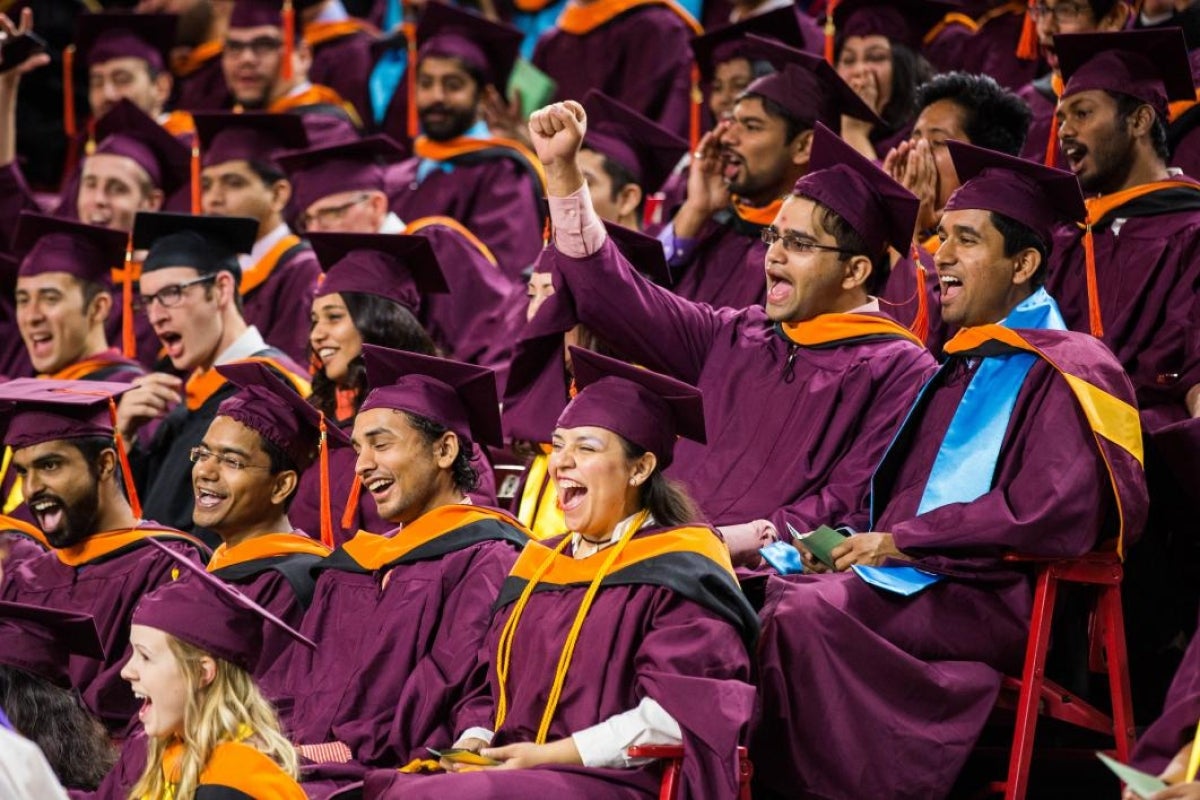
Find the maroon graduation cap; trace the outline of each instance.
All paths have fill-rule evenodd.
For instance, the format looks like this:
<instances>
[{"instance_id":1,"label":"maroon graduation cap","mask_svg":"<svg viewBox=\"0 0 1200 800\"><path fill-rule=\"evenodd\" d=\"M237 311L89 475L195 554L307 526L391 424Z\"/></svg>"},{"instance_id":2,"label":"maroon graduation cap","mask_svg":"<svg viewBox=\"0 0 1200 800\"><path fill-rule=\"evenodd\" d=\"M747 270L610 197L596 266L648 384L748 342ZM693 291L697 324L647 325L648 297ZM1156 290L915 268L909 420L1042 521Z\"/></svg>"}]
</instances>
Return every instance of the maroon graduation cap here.
<instances>
[{"instance_id":1,"label":"maroon graduation cap","mask_svg":"<svg viewBox=\"0 0 1200 800\"><path fill-rule=\"evenodd\" d=\"M90 67L118 58L136 58L145 60L155 73L162 71L168 67L170 50L174 45L179 17L173 14L148 14L124 12L83 13L76 18L74 41L77 51L86 65Z\"/></svg>"},{"instance_id":2,"label":"maroon graduation cap","mask_svg":"<svg viewBox=\"0 0 1200 800\"><path fill-rule=\"evenodd\" d=\"M702 443L706 442L705 426L701 391L695 387L664 375L577 347L571 347L570 352L578 393L558 417L557 427L567 428L593 426L612 431L632 443L656 455L660 469L671 464L676 437L680 436Z\"/></svg>"},{"instance_id":3,"label":"maroon graduation cap","mask_svg":"<svg viewBox=\"0 0 1200 800\"><path fill-rule=\"evenodd\" d=\"M770 99L781 107L793 118L811 124L821 122L828 126L840 128L841 116L846 115L877 124L882 124L876 114L824 59L769 39L748 34L745 40L761 50L765 59L777 64L777 72L758 78L747 89L745 93Z\"/></svg>"},{"instance_id":4,"label":"maroon graduation cap","mask_svg":"<svg viewBox=\"0 0 1200 800\"><path fill-rule=\"evenodd\" d=\"M842 41L849 36L863 36L880 35L905 45L917 53L921 50L924 38L931 28L948 14L961 8L961 4L952 0L838 0L833 11L833 21L838 41Z\"/></svg>"},{"instance_id":5,"label":"maroon graduation cap","mask_svg":"<svg viewBox=\"0 0 1200 800\"><path fill-rule=\"evenodd\" d=\"M485 82L494 85L503 93L518 56L523 37L520 31L510 25L491 21L483 17L437 0L432 0L425 4L416 34L419 45L419 60L430 56L457 59L482 76Z\"/></svg>"},{"instance_id":6,"label":"maroon graduation cap","mask_svg":"<svg viewBox=\"0 0 1200 800\"><path fill-rule=\"evenodd\" d=\"M274 165L277 157L283 152L308 147L308 139L302 116L294 114L261 112L198 112L193 115L203 167L208 167L238 160L267 162Z\"/></svg>"},{"instance_id":7,"label":"maroon graduation cap","mask_svg":"<svg viewBox=\"0 0 1200 800\"><path fill-rule=\"evenodd\" d=\"M82 281L108 288L112 286L111 271L123 264L128 236L125 232L51 216L22 212L18 218L13 250L22 257L17 275L27 277L53 272L67 273Z\"/></svg>"},{"instance_id":8,"label":"maroon graduation cap","mask_svg":"<svg viewBox=\"0 0 1200 800\"><path fill-rule=\"evenodd\" d=\"M416 314L420 312L422 298L431 293L443 294L449 291L443 272L428 239L420 236L396 234L313 233L308 238L325 275L317 290L317 296L346 292L370 294L393 302Z\"/></svg>"},{"instance_id":9,"label":"maroon graduation cap","mask_svg":"<svg viewBox=\"0 0 1200 800\"><path fill-rule=\"evenodd\" d=\"M276 160L292 182L295 206L303 212L321 199L339 193L353 191L386 191L386 164L399 162L404 156L405 150L387 135L378 135L282 154Z\"/></svg>"},{"instance_id":10,"label":"maroon graduation cap","mask_svg":"<svg viewBox=\"0 0 1200 800\"><path fill-rule=\"evenodd\" d=\"M680 160L688 151L687 141L622 103L597 90L591 90L585 95L583 103L587 116L587 127L583 147L596 152L613 161L628 171L642 188L647 197L661 187Z\"/></svg>"},{"instance_id":11,"label":"maroon graduation cap","mask_svg":"<svg viewBox=\"0 0 1200 800\"><path fill-rule=\"evenodd\" d=\"M779 56L773 49L760 47L757 40L749 39L747 35L751 34L801 51L805 43L803 33L797 20L795 7L791 6L751 17L692 38L690 45L702 80L706 83L713 81L717 65L737 59L770 62L777 70L780 66L773 60Z\"/></svg>"},{"instance_id":12,"label":"maroon graduation cap","mask_svg":"<svg viewBox=\"0 0 1200 800\"><path fill-rule=\"evenodd\" d=\"M17 602L0 601L0 663L22 670L63 688L70 688L71 684L68 672L70 657L76 655L94 659L103 659L105 654L93 617L88 614Z\"/></svg>"},{"instance_id":13,"label":"maroon graduation cap","mask_svg":"<svg viewBox=\"0 0 1200 800\"><path fill-rule=\"evenodd\" d=\"M141 598L132 616L131 623L160 630L247 671L252 671L261 655L264 623L273 625L304 646L315 649L315 643L233 586L210 574L198 563L151 537L144 540L171 557L183 568L178 579L162 585Z\"/></svg>"},{"instance_id":14,"label":"maroon graduation cap","mask_svg":"<svg viewBox=\"0 0 1200 800\"><path fill-rule=\"evenodd\" d=\"M108 154L129 157L146 171L152 183L168 197L187 183L190 173L190 151L184 144L129 100L123 99L96 122L88 148L89 154Z\"/></svg>"},{"instance_id":15,"label":"maroon graduation cap","mask_svg":"<svg viewBox=\"0 0 1200 800\"><path fill-rule=\"evenodd\" d=\"M497 446L502 446L503 438L495 374L491 369L455 361L365 344L363 350L368 383L371 389L360 409L359 414L375 408L388 408L407 412L429 419L454 432L463 440Z\"/></svg>"},{"instance_id":16,"label":"maroon graduation cap","mask_svg":"<svg viewBox=\"0 0 1200 800\"><path fill-rule=\"evenodd\" d=\"M1195 92L1185 39L1180 28L1166 28L1054 36L1054 43L1064 87L1061 99L1088 90L1102 90L1131 96L1152 106L1165 123L1167 119L1169 100L1195 100Z\"/></svg>"}]
</instances>

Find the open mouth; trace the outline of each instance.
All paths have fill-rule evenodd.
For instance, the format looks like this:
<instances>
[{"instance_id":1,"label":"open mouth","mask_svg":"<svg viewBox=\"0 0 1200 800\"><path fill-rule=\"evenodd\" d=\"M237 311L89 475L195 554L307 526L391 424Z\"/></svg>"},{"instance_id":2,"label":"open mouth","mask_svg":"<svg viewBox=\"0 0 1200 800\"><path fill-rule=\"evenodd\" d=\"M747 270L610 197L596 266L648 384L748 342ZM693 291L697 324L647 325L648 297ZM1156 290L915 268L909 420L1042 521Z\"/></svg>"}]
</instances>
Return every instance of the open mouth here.
<instances>
[{"instance_id":1,"label":"open mouth","mask_svg":"<svg viewBox=\"0 0 1200 800\"><path fill-rule=\"evenodd\" d=\"M57 531L62 524L65 512L62 502L55 498L49 497L37 498L30 502L29 507L36 518L39 526L43 531Z\"/></svg>"},{"instance_id":2,"label":"open mouth","mask_svg":"<svg viewBox=\"0 0 1200 800\"><path fill-rule=\"evenodd\" d=\"M767 288L767 303L777 305L786 302L793 292L794 288L792 282L769 268L766 272Z\"/></svg>"},{"instance_id":3,"label":"open mouth","mask_svg":"<svg viewBox=\"0 0 1200 800\"><path fill-rule=\"evenodd\" d=\"M171 331L165 331L158 334L159 338L163 345L168 357L173 359L177 358L182 354L183 346L183 338L181 334Z\"/></svg>"},{"instance_id":4,"label":"open mouth","mask_svg":"<svg viewBox=\"0 0 1200 800\"><path fill-rule=\"evenodd\" d=\"M395 482L394 480L380 477L364 480L364 485L371 494L375 497L379 497L385 495Z\"/></svg>"},{"instance_id":5,"label":"open mouth","mask_svg":"<svg viewBox=\"0 0 1200 800\"><path fill-rule=\"evenodd\" d=\"M195 493L194 497L195 507L203 509L211 509L216 507L222 503L227 497L208 489L198 489Z\"/></svg>"},{"instance_id":6,"label":"open mouth","mask_svg":"<svg viewBox=\"0 0 1200 800\"><path fill-rule=\"evenodd\" d=\"M338 348L334 347L321 347L316 350L316 353L319 359L323 362L327 362L338 352Z\"/></svg>"},{"instance_id":7,"label":"open mouth","mask_svg":"<svg viewBox=\"0 0 1200 800\"><path fill-rule=\"evenodd\" d=\"M153 702L149 696L136 691L133 692L136 699L142 701L142 704L138 711L138 717L139 721L143 721L149 712L153 704Z\"/></svg>"},{"instance_id":8,"label":"open mouth","mask_svg":"<svg viewBox=\"0 0 1200 800\"><path fill-rule=\"evenodd\" d=\"M28 338L29 348L33 356L44 356L49 354L53 337L51 333L33 333Z\"/></svg>"},{"instance_id":9,"label":"open mouth","mask_svg":"<svg viewBox=\"0 0 1200 800\"><path fill-rule=\"evenodd\" d=\"M962 280L958 277L946 274L943 274L939 276L939 282L941 297L943 302L954 297L962 290Z\"/></svg>"},{"instance_id":10,"label":"open mouth","mask_svg":"<svg viewBox=\"0 0 1200 800\"><path fill-rule=\"evenodd\" d=\"M1087 147L1073 140L1064 142L1061 146L1061 151L1072 171L1077 171L1088 152Z\"/></svg>"},{"instance_id":11,"label":"open mouth","mask_svg":"<svg viewBox=\"0 0 1200 800\"><path fill-rule=\"evenodd\" d=\"M558 479L557 486L558 503L564 512L570 512L580 507L588 491L587 487L575 481L568 479Z\"/></svg>"},{"instance_id":12,"label":"open mouth","mask_svg":"<svg viewBox=\"0 0 1200 800\"><path fill-rule=\"evenodd\" d=\"M732 151L725 151L721 153L722 167L722 176L728 182L734 180L740 172L744 164L744 160L736 153Z\"/></svg>"}]
</instances>

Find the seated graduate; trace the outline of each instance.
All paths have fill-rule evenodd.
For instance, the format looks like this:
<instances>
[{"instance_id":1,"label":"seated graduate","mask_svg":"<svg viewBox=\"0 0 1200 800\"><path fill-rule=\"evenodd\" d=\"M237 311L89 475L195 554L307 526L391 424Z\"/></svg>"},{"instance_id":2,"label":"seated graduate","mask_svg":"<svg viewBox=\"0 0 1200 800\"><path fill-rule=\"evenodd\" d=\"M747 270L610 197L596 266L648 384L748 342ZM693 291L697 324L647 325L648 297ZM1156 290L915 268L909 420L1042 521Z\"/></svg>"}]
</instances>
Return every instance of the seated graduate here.
<instances>
[{"instance_id":1,"label":"seated graduate","mask_svg":"<svg viewBox=\"0 0 1200 800\"><path fill-rule=\"evenodd\" d=\"M736 580L728 553L713 529L701 523L694 502L662 473L672 460L677 435L702 442L705 436L701 393L692 386L589 351L572 348L578 394L557 419L550 466L570 533L526 547L503 588L485 645L489 660L473 678L479 689L456 713L457 745L499 762L498 768L436 776L413 776L381 771L367 776L365 798L526 797L657 798L661 772L652 760L628 758L626 748L640 743L685 746L683 789L686 798L735 798L739 792L737 747L746 730L754 699L747 648L757 635L757 621Z\"/></svg>"},{"instance_id":2,"label":"seated graduate","mask_svg":"<svg viewBox=\"0 0 1200 800\"><path fill-rule=\"evenodd\" d=\"M866 501L870 475L923 382L936 369L932 356L908 330L881 312L873 295L886 279L888 246L908 248L918 200L819 123L813 136L808 175L796 182L765 235L771 240L759 278L766 288L767 304L734 311L691 302L642 278L620 252L594 212L576 156L586 130L586 114L579 104L567 101L536 112L530 122L533 141L546 168L554 230L555 290L569 293L578 320L628 359L697 386L706 394L707 447L684 441L669 476L683 483L727 541L735 564L759 562L758 548L788 533L788 526L806 532L829 520L861 529L869 517Z\"/></svg>"},{"instance_id":3,"label":"seated graduate","mask_svg":"<svg viewBox=\"0 0 1200 800\"><path fill-rule=\"evenodd\" d=\"M323 233L311 235L312 245L325 274L312 303L309 348L315 370L310 404L333 423L348 431L370 389L363 356L363 344L433 356L442 354L419 318L433 296L446 296L447 284L431 240L419 235ZM321 539L333 548L346 542L361 530L383 534L396 528L379 514L375 503L355 479L353 451L344 449L329 453L330 492L334 516L331 539ZM318 530L321 494L317 470L309 469L302 476L290 517L298 527L311 533ZM480 483L470 492L475 502L495 504L494 475L481 450L476 449L475 466Z\"/></svg>"},{"instance_id":4,"label":"seated graduate","mask_svg":"<svg viewBox=\"0 0 1200 800\"><path fill-rule=\"evenodd\" d=\"M89 614L62 611L44 606L0 601L0 728L6 718L11 728L37 745L45 756L59 783L71 789L94 789L114 761L114 752L104 726L86 710L72 692L67 666L72 657L99 659L105 655L94 622ZM3 794L4 785L0 781L0 797L39 797L43 795Z\"/></svg>"},{"instance_id":5,"label":"seated graduate","mask_svg":"<svg viewBox=\"0 0 1200 800\"><path fill-rule=\"evenodd\" d=\"M1003 675L1020 671L1033 601L1030 573L1002 560L1012 550L1046 558L1081 556L1103 543L1128 543L1141 532L1147 509L1140 426L1131 384L1111 352L1091 336L1068 331L1052 298L1040 287L1054 224L1085 216L1078 183L1071 174L953 141L948 144L962 186L949 200L938 230L943 243L936 254L944 320L963 329L945 346L948 359L920 396L873 478L871 526L831 549L832 573L800 542L811 574L767 579L760 652L761 712L755 730L755 770L765 788L794 798L872 797L937 798L947 795L993 707ZM827 758L824 754L850 752L854 759ZM864 769L863 764L885 764L887 769Z\"/></svg>"},{"instance_id":6,"label":"seated graduate","mask_svg":"<svg viewBox=\"0 0 1200 800\"><path fill-rule=\"evenodd\" d=\"M248 362L221 366L216 368L239 392L223 402L199 445L191 451L195 524L217 533L222 541L207 565L208 572L239 586L240 590L290 625L299 626L311 599L315 582L309 569L331 550L293 527L287 510L296 493L300 474L311 467L321 474L321 458L328 460L329 448L339 445L349 452L349 438L331 422L327 426L322 415L262 363ZM264 626L262 648L252 673L256 676L268 668L291 640L275 625ZM325 504L320 517L327 530L332 528L328 502L328 480L321 481L325 488Z\"/></svg>"},{"instance_id":7,"label":"seated graduate","mask_svg":"<svg viewBox=\"0 0 1200 800\"><path fill-rule=\"evenodd\" d=\"M13 449L12 463L22 479L26 500L49 551L23 559L3 576L0 599L42 605L93 616L103 644L104 658L72 658L67 667L72 687L79 692L85 706L113 733L123 732L138 708L132 695L118 673L128 647L129 621L138 598L168 579L174 563L148 544L153 539L170 540L170 547L195 558L208 556L207 548L188 535L144 519L119 438L115 436L110 403L131 387L113 382L22 379L0 384L0 417L3 421L3 441Z\"/></svg>"},{"instance_id":8,"label":"seated graduate","mask_svg":"<svg viewBox=\"0 0 1200 800\"><path fill-rule=\"evenodd\" d=\"M262 630L267 623L278 627L301 645L313 648L314 644L245 595L184 558L175 557L179 577L142 598L134 614L130 637L132 652L120 673L144 702L138 714L150 744L145 769L128 797L154 800L238 798L256 800L304 800L305 795L296 782L297 758L293 747L282 733L275 713L250 674L262 645Z\"/></svg>"},{"instance_id":9,"label":"seated graduate","mask_svg":"<svg viewBox=\"0 0 1200 800\"><path fill-rule=\"evenodd\" d=\"M400 528L386 535L361 532L313 569L318 583L301 631L322 644L315 652L292 646L264 682L271 696L293 707L284 715L289 734L306 760L305 789L315 798L362 774L366 766L401 766L429 746L451 741L451 710L459 700L479 656L495 599L528 536L515 520L500 511L470 503L468 495L477 480L472 453L475 443L499 445L502 437L494 373L482 367L367 345L363 346L368 385L372 387L355 418L353 436L357 476L378 507L379 516Z\"/></svg>"}]
</instances>

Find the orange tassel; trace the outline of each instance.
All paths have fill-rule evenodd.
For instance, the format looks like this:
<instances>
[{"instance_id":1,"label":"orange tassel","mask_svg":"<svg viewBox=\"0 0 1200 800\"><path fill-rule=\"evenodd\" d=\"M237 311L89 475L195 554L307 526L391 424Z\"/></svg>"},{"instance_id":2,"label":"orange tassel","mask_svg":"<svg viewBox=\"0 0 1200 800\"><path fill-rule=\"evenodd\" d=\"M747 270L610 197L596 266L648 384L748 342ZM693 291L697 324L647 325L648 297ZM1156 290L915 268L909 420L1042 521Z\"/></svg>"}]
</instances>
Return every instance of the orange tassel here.
<instances>
[{"instance_id":1,"label":"orange tassel","mask_svg":"<svg viewBox=\"0 0 1200 800\"><path fill-rule=\"evenodd\" d=\"M192 146L190 164L191 214L200 216L202 209L201 157L198 137L194 133L195 140Z\"/></svg>"},{"instance_id":2,"label":"orange tassel","mask_svg":"<svg viewBox=\"0 0 1200 800\"><path fill-rule=\"evenodd\" d=\"M1059 125L1057 117L1052 115L1051 120L1051 125L1044 158L1044 165L1052 167L1056 166L1058 151L1058 133Z\"/></svg>"},{"instance_id":3,"label":"orange tassel","mask_svg":"<svg viewBox=\"0 0 1200 800\"><path fill-rule=\"evenodd\" d=\"M1024 60L1036 60L1038 56L1038 43L1036 25L1031 12L1028 8L1025 13L1020 36L1016 50L1017 57ZM1029 0L1028 6L1032 7L1037 0Z\"/></svg>"},{"instance_id":4,"label":"orange tassel","mask_svg":"<svg viewBox=\"0 0 1200 800\"><path fill-rule=\"evenodd\" d=\"M343 530L349 530L353 527L362 487L361 479L356 475L352 484L341 521L341 526Z\"/></svg>"},{"instance_id":5,"label":"orange tassel","mask_svg":"<svg viewBox=\"0 0 1200 800\"><path fill-rule=\"evenodd\" d=\"M834 22L834 10L838 0L829 0L826 9L826 18L824 28L824 57L828 64L834 65L835 51L835 40L836 30Z\"/></svg>"},{"instance_id":6,"label":"orange tassel","mask_svg":"<svg viewBox=\"0 0 1200 800\"><path fill-rule=\"evenodd\" d=\"M127 241L122 282L122 353L127 358L135 358L137 354L134 330L133 285L133 241L131 232Z\"/></svg>"},{"instance_id":7,"label":"orange tassel","mask_svg":"<svg viewBox=\"0 0 1200 800\"><path fill-rule=\"evenodd\" d=\"M124 484L133 515L139 521L142 517L142 510L134 483L127 452L122 436L117 428L117 406L111 395L108 399L111 419L114 427L114 439L122 474Z\"/></svg>"},{"instance_id":8,"label":"orange tassel","mask_svg":"<svg viewBox=\"0 0 1200 800\"><path fill-rule=\"evenodd\" d=\"M701 119L703 100L703 94L700 84L701 79L699 65L694 61L691 68L691 101L689 111L689 149L694 152L697 148L700 137Z\"/></svg>"},{"instance_id":9,"label":"orange tassel","mask_svg":"<svg viewBox=\"0 0 1200 800\"><path fill-rule=\"evenodd\" d=\"M552 238L552 224L550 219L548 216L544 223L543 230L543 247L549 246Z\"/></svg>"},{"instance_id":10,"label":"orange tassel","mask_svg":"<svg viewBox=\"0 0 1200 800\"><path fill-rule=\"evenodd\" d=\"M319 423L320 436L319 441L320 497L320 526L321 542L326 546L332 548L334 544L330 492L329 463L326 420L325 415L321 412Z\"/></svg>"},{"instance_id":11,"label":"orange tassel","mask_svg":"<svg viewBox=\"0 0 1200 800\"><path fill-rule=\"evenodd\" d=\"M919 257L919 252L915 243L911 246L910 255L915 267L917 282L917 310L909 331L922 340L926 342L929 332L929 313L926 289L927 272Z\"/></svg>"},{"instance_id":12,"label":"orange tassel","mask_svg":"<svg viewBox=\"0 0 1200 800\"><path fill-rule=\"evenodd\" d=\"M1084 247L1089 311L1089 322L1091 334L1097 338L1102 338L1104 333L1099 300L1094 247L1094 240L1090 217L1086 222L1083 243Z\"/></svg>"},{"instance_id":13,"label":"orange tassel","mask_svg":"<svg viewBox=\"0 0 1200 800\"><path fill-rule=\"evenodd\" d=\"M284 0L282 8L282 26L284 42L281 76L285 80L291 80L294 76L293 62L296 34L296 28L295 11L291 0Z\"/></svg>"},{"instance_id":14,"label":"orange tassel","mask_svg":"<svg viewBox=\"0 0 1200 800\"><path fill-rule=\"evenodd\" d=\"M64 130L68 138L74 138L78 133L75 111L74 84L74 58L76 51L75 45L70 45L63 49L62 63L63 75L63 122Z\"/></svg>"},{"instance_id":15,"label":"orange tassel","mask_svg":"<svg viewBox=\"0 0 1200 800\"><path fill-rule=\"evenodd\" d=\"M402 28L406 39L407 55L405 75L407 97L406 122L407 126L406 131L410 140L415 140L419 134L419 121L417 113L416 96L416 84L418 52L415 22L410 21L413 13L406 3Z\"/></svg>"}]
</instances>

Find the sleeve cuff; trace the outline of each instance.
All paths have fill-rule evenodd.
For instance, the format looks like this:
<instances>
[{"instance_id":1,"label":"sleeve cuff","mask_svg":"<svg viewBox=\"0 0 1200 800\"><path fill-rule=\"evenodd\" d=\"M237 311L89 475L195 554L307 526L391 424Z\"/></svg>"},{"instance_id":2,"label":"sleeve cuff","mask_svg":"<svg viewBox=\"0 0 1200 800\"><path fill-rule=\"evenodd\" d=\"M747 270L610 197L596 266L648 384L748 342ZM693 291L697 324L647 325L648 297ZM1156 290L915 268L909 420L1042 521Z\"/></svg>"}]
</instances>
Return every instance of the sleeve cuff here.
<instances>
[{"instance_id":1,"label":"sleeve cuff","mask_svg":"<svg viewBox=\"0 0 1200 800\"><path fill-rule=\"evenodd\" d=\"M588 187L585 182L579 189L565 197L547 197L554 234L554 243L559 252L570 257L582 258L598 251L607 239L607 231L593 208Z\"/></svg>"},{"instance_id":2,"label":"sleeve cuff","mask_svg":"<svg viewBox=\"0 0 1200 800\"><path fill-rule=\"evenodd\" d=\"M494 737L494 732L488 729L480 727L471 727L462 732L455 743L456 747L466 739L476 738L485 741L490 745Z\"/></svg>"}]
</instances>

